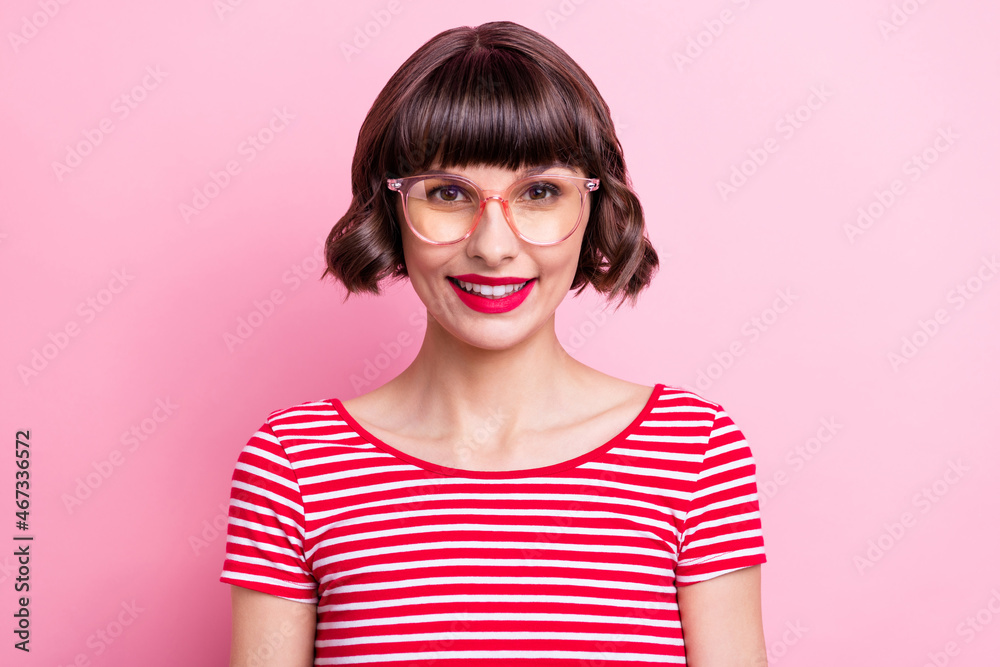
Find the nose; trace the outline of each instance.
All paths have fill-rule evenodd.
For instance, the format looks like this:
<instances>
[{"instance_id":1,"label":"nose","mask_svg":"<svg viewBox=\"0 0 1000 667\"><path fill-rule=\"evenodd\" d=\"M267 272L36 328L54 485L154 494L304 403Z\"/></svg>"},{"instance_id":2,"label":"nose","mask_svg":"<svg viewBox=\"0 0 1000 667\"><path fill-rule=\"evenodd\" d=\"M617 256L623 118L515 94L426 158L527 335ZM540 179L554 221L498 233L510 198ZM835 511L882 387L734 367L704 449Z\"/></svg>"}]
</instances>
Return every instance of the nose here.
<instances>
[{"instance_id":1,"label":"nose","mask_svg":"<svg viewBox=\"0 0 1000 667\"><path fill-rule=\"evenodd\" d=\"M494 195L486 198L481 217L468 240L467 251L470 257L480 257L486 261L489 266L497 266L504 258L516 256L520 240L516 235L506 216L502 196Z\"/></svg>"}]
</instances>

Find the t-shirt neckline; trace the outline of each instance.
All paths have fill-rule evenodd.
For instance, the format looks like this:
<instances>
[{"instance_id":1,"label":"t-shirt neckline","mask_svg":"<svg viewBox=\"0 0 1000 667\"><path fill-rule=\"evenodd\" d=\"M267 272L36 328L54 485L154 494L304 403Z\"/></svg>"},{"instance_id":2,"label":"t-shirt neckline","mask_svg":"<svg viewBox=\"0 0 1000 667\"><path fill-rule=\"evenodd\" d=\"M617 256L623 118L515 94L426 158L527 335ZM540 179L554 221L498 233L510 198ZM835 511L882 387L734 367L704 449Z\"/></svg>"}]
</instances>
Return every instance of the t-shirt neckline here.
<instances>
[{"instance_id":1,"label":"t-shirt neckline","mask_svg":"<svg viewBox=\"0 0 1000 667\"><path fill-rule=\"evenodd\" d=\"M591 460L624 441L647 417L666 385L657 383L638 415L630 422L628 426L602 445L569 460L536 468L493 471L467 470L436 464L406 453L384 442L367 431L348 413L339 398L330 399L338 414L356 434L374 446L407 463L438 474L456 477L491 479L504 479L538 477L577 467Z\"/></svg>"}]
</instances>

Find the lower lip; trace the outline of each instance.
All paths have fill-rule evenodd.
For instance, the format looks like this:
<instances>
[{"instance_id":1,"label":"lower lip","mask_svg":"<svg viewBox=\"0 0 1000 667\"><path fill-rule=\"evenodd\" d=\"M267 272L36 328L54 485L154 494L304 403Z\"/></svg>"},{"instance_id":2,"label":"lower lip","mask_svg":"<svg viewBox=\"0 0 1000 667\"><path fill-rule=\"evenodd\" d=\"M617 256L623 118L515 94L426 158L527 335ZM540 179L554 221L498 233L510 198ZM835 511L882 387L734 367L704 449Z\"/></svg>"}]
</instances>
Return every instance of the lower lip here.
<instances>
[{"instance_id":1,"label":"lower lip","mask_svg":"<svg viewBox=\"0 0 1000 667\"><path fill-rule=\"evenodd\" d=\"M449 278L448 281L464 304L474 310L484 313L501 313L511 311L520 305L525 299L535 283L535 279L530 280L522 289L500 298L492 299L465 291Z\"/></svg>"}]
</instances>

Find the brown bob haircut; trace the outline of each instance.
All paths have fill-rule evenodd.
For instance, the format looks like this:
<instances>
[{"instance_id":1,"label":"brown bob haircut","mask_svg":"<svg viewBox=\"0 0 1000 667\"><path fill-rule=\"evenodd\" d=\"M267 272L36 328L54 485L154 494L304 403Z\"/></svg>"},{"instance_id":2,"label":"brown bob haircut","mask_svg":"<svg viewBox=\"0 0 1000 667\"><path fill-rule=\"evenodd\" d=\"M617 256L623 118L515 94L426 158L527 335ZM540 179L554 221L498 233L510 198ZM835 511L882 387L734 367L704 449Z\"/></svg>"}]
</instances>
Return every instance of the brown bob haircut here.
<instances>
[{"instance_id":1,"label":"brown bob haircut","mask_svg":"<svg viewBox=\"0 0 1000 667\"><path fill-rule=\"evenodd\" d=\"M629 299L633 305L659 265L656 251L646 236L641 205L631 187L622 151L608 108L589 76L559 47L542 35L513 22L501 21L449 29L430 39L407 59L386 84L371 107L360 130L352 167L352 201L348 210L328 234L325 249L328 273L344 284L349 294L365 292L380 294L379 283L386 278L401 279L407 275L402 248L402 239L392 192L386 186L386 179L419 174L437 161L442 169L482 164L516 170L526 166L557 164L580 168L587 176L600 178L600 188L591 195L591 211L584 235L576 274L570 289L579 294L589 283L609 301Z\"/></svg>"}]
</instances>

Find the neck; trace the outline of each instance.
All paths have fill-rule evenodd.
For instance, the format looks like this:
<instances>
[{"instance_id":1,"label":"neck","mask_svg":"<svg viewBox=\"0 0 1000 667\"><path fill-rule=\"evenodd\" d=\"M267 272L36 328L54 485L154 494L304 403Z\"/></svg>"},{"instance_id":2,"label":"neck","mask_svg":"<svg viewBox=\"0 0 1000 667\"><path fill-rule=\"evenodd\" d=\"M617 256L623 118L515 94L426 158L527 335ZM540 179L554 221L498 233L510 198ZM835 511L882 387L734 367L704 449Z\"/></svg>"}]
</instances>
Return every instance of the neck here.
<instances>
[{"instance_id":1,"label":"neck","mask_svg":"<svg viewBox=\"0 0 1000 667\"><path fill-rule=\"evenodd\" d=\"M416 358L394 381L398 389L397 395L410 397L409 413L423 415L422 420L436 430L469 434L477 433L491 440L503 440L503 434L541 427L556 420L574 400L570 392L584 366L568 355L555 335L554 313L536 332L513 347L502 349L486 349L470 345L457 339L429 317L426 334Z\"/></svg>"}]
</instances>

